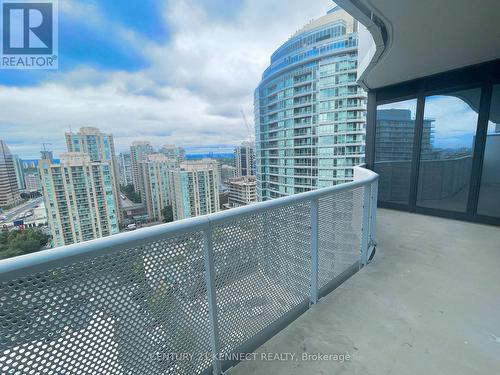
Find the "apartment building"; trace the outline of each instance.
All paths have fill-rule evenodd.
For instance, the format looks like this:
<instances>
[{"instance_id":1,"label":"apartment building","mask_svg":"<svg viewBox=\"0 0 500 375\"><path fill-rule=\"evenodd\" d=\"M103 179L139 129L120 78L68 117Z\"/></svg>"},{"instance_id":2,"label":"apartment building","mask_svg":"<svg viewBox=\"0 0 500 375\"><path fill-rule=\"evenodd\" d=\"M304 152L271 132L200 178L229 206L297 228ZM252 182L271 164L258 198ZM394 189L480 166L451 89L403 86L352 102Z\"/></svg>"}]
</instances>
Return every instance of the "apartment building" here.
<instances>
[{"instance_id":1,"label":"apartment building","mask_svg":"<svg viewBox=\"0 0 500 375\"><path fill-rule=\"evenodd\" d=\"M115 201L114 205L118 211L118 218L121 222L121 203L119 197L119 172L118 163L116 159L113 134L102 133L97 127L81 127L77 133L69 132L65 134L67 148L68 152L82 152L88 155L91 161L102 162L108 163L111 169L111 182L113 190L113 197Z\"/></svg>"},{"instance_id":2,"label":"apartment building","mask_svg":"<svg viewBox=\"0 0 500 375\"><path fill-rule=\"evenodd\" d=\"M148 156L147 161L143 162L142 170L144 174L143 178L145 185L145 201L149 219L154 220L163 220L163 210L166 206L171 205L171 199L169 189L169 171L174 170L179 164L178 159L169 159L164 154L156 153Z\"/></svg>"},{"instance_id":3,"label":"apartment building","mask_svg":"<svg viewBox=\"0 0 500 375\"><path fill-rule=\"evenodd\" d=\"M55 163L48 160L39 160L39 166L48 220L54 246L61 246L111 235L119 232L118 215L118 209L115 204L115 197L113 193L113 170L110 162L93 161L88 154L79 152L70 152L61 155L60 163Z\"/></svg>"},{"instance_id":4,"label":"apartment building","mask_svg":"<svg viewBox=\"0 0 500 375\"><path fill-rule=\"evenodd\" d=\"M20 201L18 182L16 176L15 163L12 155L6 143L2 140L0 140L0 207L15 204Z\"/></svg>"},{"instance_id":5,"label":"apartment building","mask_svg":"<svg viewBox=\"0 0 500 375\"><path fill-rule=\"evenodd\" d=\"M237 177L231 179L227 182L229 193L227 208L233 208L248 205L257 202L256 189L256 176L245 176L243 177Z\"/></svg>"},{"instance_id":6,"label":"apartment building","mask_svg":"<svg viewBox=\"0 0 500 375\"><path fill-rule=\"evenodd\" d=\"M131 144L130 149L130 153L132 172L132 179L135 191L140 194L143 201L145 200L145 188L143 166L143 162L147 161L148 156L153 153L153 148L149 141L136 141Z\"/></svg>"},{"instance_id":7,"label":"apartment building","mask_svg":"<svg viewBox=\"0 0 500 375\"><path fill-rule=\"evenodd\" d=\"M353 167L363 163L365 150L366 104L366 93L356 84L357 74L358 23L348 14L336 6L324 16L308 24L296 33L273 53L270 66L263 72L262 80L255 92L255 111L257 158L257 193L261 201L351 181L353 177Z\"/></svg>"},{"instance_id":8,"label":"apartment building","mask_svg":"<svg viewBox=\"0 0 500 375\"><path fill-rule=\"evenodd\" d=\"M170 182L170 189L174 220L178 220L207 214L219 211L219 204L218 183L219 179L218 172L218 165L217 161L210 159L201 159L203 160L191 161L182 163L176 168L169 172Z\"/></svg>"}]
</instances>

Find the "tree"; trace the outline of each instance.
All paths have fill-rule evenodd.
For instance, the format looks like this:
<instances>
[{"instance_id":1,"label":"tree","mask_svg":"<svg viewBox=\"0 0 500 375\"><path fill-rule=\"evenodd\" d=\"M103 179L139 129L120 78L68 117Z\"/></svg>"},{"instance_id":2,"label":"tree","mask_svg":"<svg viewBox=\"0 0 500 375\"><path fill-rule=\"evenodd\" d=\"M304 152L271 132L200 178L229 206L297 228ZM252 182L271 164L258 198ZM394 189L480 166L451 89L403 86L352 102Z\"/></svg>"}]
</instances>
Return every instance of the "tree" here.
<instances>
[{"instance_id":1,"label":"tree","mask_svg":"<svg viewBox=\"0 0 500 375\"><path fill-rule=\"evenodd\" d=\"M141 197L139 193L135 192L134 187L132 184L127 184L129 185L121 186L121 192L129 199L133 202L136 203L141 203Z\"/></svg>"},{"instance_id":2,"label":"tree","mask_svg":"<svg viewBox=\"0 0 500 375\"><path fill-rule=\"evenodd\" d=\"M21 193L20 196L23 200L27 200L39 197L41 196L41 193L37 191L33 191L28 193L25 192Z\"/></svg>"},{"instance_id":3,"label":"tree","mask_svg":"<svg viewBox=\"0 0 500 375\"><path fill-rule=\"evenodd\" d=\"M173 214L173 210L171 205L166 205L162 210L162 214L164 222L166 222L166 223L174 221Z\"/></svg>"},{"instance_id":4,"label":"tree","mask_svg":"<svg viewBox=\"0 0 500 375\"><path fill-rule=\"evenodd\" d=\"M36 252L44 248L48 242L48 236L40 231L33 229L26 229L24 230L12 230L14 231L0 233L0 259L4 259L12 257Z\"/></svg>"}]
</instances>

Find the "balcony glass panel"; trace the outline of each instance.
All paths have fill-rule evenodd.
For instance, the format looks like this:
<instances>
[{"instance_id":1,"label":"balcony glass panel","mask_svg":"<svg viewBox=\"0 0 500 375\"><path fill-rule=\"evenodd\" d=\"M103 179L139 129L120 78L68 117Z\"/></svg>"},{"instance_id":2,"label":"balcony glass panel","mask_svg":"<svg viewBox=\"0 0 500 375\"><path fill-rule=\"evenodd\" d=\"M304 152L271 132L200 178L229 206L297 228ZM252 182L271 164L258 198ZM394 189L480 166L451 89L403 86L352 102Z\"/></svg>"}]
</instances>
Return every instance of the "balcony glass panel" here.
<instances>
[{"instance_id":1,"label":"balcony glass panel","mask_svg":"<svg viewBox=\"0 0 500 375\"><path fill-rule=\"evenodd\" d=\"M458 91L443 95L428 96L425 100L424 118L429 122L428 131L423 131L420 159L417 201L417 206L460 212L466 212L473 155L473 148L477 125L479 103L480 97L480 88L466 90Z\"/></svg>"},{"instance_id":2,"label":"balcony glass panel","mask_svg":"<svg viewBox=\"0 0 500 375\"><path fill-rule=\"evenodd\" d=\"M379 189L379 200L385 202L408 204L409 199L411 166L415 125L415 118L417 103L417 99L412 99L378 106L377 111L376 137L375 150L375 159L374 170L380 174Z\"/></svg>"},{"instance_id":3,"label":"balcony glass panel","mask_svg":"<svg viewBox=\"0 0 500 375\"><path fill-rule=\"evenodd\" d=\"M481 183L478 205L477 213L481 215L500 217L500 85L494 85L493 89L490 113L490 119L488 126L482 172Z\"/></svg>"}]
</instances>

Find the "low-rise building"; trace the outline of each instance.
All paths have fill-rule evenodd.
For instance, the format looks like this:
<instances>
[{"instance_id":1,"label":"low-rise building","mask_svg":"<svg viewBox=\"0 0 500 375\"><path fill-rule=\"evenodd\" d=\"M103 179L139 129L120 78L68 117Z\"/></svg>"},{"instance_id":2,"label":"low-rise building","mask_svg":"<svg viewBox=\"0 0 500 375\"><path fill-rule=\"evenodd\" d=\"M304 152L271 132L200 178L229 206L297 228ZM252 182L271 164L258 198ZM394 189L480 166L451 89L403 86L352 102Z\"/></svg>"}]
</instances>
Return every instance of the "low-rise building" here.
<instances>
[{"instance_id":1,"label":"low-rise building","mask_svg":"<svg viewBox=\"0 0 500 375\"><path fill-rule=\"evenodd\" d=\"M256 176L245 176L231 179L228 182L229 195L228 200L227 207L232 208L236 207L243 206L257 202L256 189Z\"/></svg>"}]
</instances>

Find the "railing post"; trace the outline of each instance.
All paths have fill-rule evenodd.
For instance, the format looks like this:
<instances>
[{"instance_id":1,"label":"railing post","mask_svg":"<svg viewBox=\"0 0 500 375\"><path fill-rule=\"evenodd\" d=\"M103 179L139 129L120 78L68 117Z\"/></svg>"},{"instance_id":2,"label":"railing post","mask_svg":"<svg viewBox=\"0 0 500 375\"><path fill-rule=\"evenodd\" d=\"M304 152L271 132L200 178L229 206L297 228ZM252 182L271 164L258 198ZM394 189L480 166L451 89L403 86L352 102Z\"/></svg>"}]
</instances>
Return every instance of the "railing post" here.
<instances>
[{"instance_id":1,"label":"railing post","mask_svg":"<svg viewBox=\"0 0 500 375\"><path fill-rule=\"evenodd\" d=\"M378 181L376 181L371 184L371 193L370 216L370 227L369 246L376 246L376 214L377 210L378 192Z\"/></svg>"},{"instance_id":2,"label":"railing post","mask_svg":"<svg viewBox=\"0 0 500 375\"><path fill-rule=\"evenodd\" d=\"M360 266L366 266L368 259L369 234L370 220L370 213L371 191L371 185L365 185L364 188L363 197L362 232L360 254L360 259L361 263Z\"/></svg>"},{"instance_id":3,"label":"railing post","mask_svg":"<svg viewBox=\"0 0 500 375\"><path fill-rule=\"evenodd\" d=\"M310 245L311 264L310 277L310 305L318 303L319 288L318 287L318 250L319 228L318 222L319 220L319 206L318 199L311 200L310 215L311 238Z\"/></svg>"},{"instance_id":4,"label":"railing post","mask_svg":"<svg viewBox=\"0 0 500 375\"><path fill-rule=\"evenodd\" d=\"M218 318L216 296L215 271L213 255L212 236L212 228L208 225L203 232L204 258L205 272L205 276L208 298L208 304L210 327L210 331L212 352L214 356L212 363L213 367L213 374L218 375L222 373L220 360L218 359L220 348L219 335Z\"/></svg>"}]
</instances>

